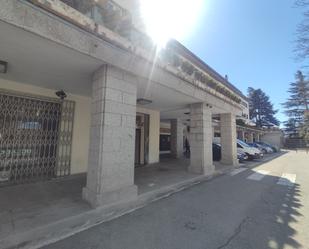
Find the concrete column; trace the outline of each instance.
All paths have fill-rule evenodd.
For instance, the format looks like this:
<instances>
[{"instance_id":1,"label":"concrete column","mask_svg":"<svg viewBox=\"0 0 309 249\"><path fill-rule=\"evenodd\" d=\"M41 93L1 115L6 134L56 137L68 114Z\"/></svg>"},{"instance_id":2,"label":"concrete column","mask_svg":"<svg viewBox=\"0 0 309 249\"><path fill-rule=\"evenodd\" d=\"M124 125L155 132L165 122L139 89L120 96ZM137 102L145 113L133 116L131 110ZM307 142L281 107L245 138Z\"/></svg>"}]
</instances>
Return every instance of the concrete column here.
<instances>
[{"instance_id":1,"label":"concrete column","mask_svg":"<svg viewBox=\"0 0 309 249\"><path fill-rule=\"evenodd\" d=\"M250 143L253 143L254 141L254 133L253 132L249 132L248 134L249 136L248 137L248 141L246 142Z\"/></svg>"},{"instance_id":2,"label":"concrete column","mask_svg":"<svg viewBox=\"0 0 309 249\"><path fill-rule=\"evenodd\" d=\"M220 115L221 123L221 151L222 157L221 162L224 164L231 165L235 166L238 165L237 154L237 144L236 123L236 116L233 114L227 113L229 114L222 114Z\"/></svg>"},{"instance_id":3,"label":"concrete column","mask_svg":"<svg viewBox=\"0 0 309 249\"><path fill-rule=\"evenodd\" d=\"M125 201L134 200L137 196L137 186L134 185L134 162L135 140L136 104L136 86L134 83L134 77L128 75L124 72L118 69L108 66L103 66L93 75L92 98L91 123L89 153L87 177L87 184L83 191L83 198L89 202L94 207L113 204Z\"/></svg>"},{"instance_id":4,"label":"concrete column","mask_svg":"<svg viewBox=\"0 0 309 249\"><path fill-rule=\"evenodd\" d=\"M203 103L200 103L191 105L190 120L191 118L190 125L190 162L189 171L195 173L207 175L211 175L214 173L214 169L212 151L212 116L211 109Z\"/></svg>"},{"instance_id":5,"label":"concrete column","mask_svg":"<svg viewBox=\"0 0 309 249\"><path fill-rule=\"evenodd\" d=\"M260 142L260 133L257 133L256 136L256 142Z\"/></svg>"},{"instance_id":6,"label":"concrete column","mask_svg":"<svg viewBox=\"0 0 309 249\"><path fill-rule=\"evenodd\" d=\"M181 158L183 155L183 124L182 124L180 119L175 119L171 120L171 153L173 157L177 158Z\"/></svg>"},{"instance_id":7,"label":"concrete column","mask_svg":"<svg viewBox=\"0 0 309 249\"><path fill-rule=\"evenodd\" d=\"M239 139L243 141L245 140L245 132L242 130L239 131L240 136Z\"/></svg>"}]
</instances>

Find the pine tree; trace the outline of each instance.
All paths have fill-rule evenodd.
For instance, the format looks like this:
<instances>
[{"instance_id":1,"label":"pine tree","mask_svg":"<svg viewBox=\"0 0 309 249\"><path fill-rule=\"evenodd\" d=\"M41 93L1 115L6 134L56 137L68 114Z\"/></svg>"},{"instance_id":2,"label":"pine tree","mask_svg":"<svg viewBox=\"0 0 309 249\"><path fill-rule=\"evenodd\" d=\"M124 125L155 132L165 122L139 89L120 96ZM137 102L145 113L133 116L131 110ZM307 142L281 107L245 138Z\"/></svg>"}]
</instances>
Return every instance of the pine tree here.
<instances>
[{"instance_id":1,"label":"pine tree","mask_svg":"<svg viewBox=\"0 0 309 249\"><path fill-rule=\"evenodd\" d=\"M250 119L254 120L256 122L256 126L258 127L262 127L265 123L271 123L277 125L281 124L275 116L275 114L279 111L274 109L273 105L270 101L269 97L260 89L255 89L251 87L248 88L249 107L250 115Z\"/></svg>"},{"instance_id":2,"label":"pine tree","mask_svg":"<svg viewBox=\"0 0 309 249\"><path fill-rule=\"evenodd\" d=\"M290 97L288 99L283 105L286 110L285 112L290 118L294 123L294 134L300 135L304 136L306 128L308 111L309 111L309 82L300 70L295 75L295 82L290 83L290 89L287 91L290 93ZM287 126L292 124L286 122L286 127L291 131L291 126L289 127Z\"/></svg>"},{"instance_id":3,"label":"pine tree","mask_svg":"<svg viewBox=\"0 0 309 249\"><path fill-rule=\"evenodd\" d=\"M290 117L294 118L297 122L301 123L303 121L304 117L304 112L309 110L309 82L305 77L301 71L297 71L296 75L295 76L296 81L291 83L290 85L290 89L287 91L291 94L290 95L289 99L283 105L286 110L285 113Z\"/></svg>"},{"instance_id":4,"label":"pine tree","mask_svg":"<svg viewBox=\"0 0 309 249\"><path fill-rule=\"evenodd\" d=\"M309 111L306 111L304 115L304 120L301 126L300 131L300 136L307 141L308 144L309 142Z\"/></svg>"},{"instance_id":5,"label":"pine tree","mask_svg":"<svg viewBox=\"0 0 309 249\"><path fill-rule=\"evenodd\" d=\"M298 122L293 118L289 118L288 120L284 122L285 129L284 130L286 134L290 137L298 137L298 133L299 129Z\"/></svg>"}]
</instances>

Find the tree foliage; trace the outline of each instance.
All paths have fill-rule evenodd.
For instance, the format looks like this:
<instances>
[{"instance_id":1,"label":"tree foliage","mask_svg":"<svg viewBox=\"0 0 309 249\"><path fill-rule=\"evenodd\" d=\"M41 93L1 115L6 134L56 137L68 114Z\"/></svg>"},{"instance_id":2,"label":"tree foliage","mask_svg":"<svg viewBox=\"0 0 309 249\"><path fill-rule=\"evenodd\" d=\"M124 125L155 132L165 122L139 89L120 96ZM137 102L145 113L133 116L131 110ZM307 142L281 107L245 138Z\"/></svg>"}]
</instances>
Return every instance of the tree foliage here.
<instances>
[{"instance_id":1,"label":"tree foliage","mask_svg":"<svg viewBox=\"0 0 309 249\"><path fill-rule=\"evenodd\" d=\"M304 112L309 109L309 82L306 78L301 71L297 71L296 75L295 76L295 82L290 83L290 87L288 91L290 93L290 97L288 99L283 105L285 109L286 109L285 114L292 118L296 119L296 121L300 122L303 120L304 116Z\"/></svg>"},{"instance_id":2,"label":"tree foliage","mask_svg":"<svg viewBox=\"0 0 309 249\"><path fill-rule=\"evenodd\" d=\"M291 83L289 89L290 97L283 105L286 110L285 114L289 116L289 120L285 122L285 131L291 136L300 136L308 139L309 135L309 119L308 115L309 97L309 83L301 71L298 71L295 76L296 81ZM304 60L309 59L309 0L295 0L296 6L303 9L303 20L298 26L297 30L296 47L295 51L298 58Z\"/></svg>"},{"instance_id":3,"label":"tree foliage","mask_svg":"<svg viewBox=\"0 0 309 249\"><path fill-rule=\"evenodd\" d=\"M251 87L248 88L249 107L250 115L250 119L254 120L255 121L257 126L261 127L266 123L271 123L276 125L280 124L279 120L275 117L275 114L279 111L274 109L273 105L270 101L269 96L268 96L260 89L255 89Z\"/></svg>"},{"instance_id":4,"label":"tree foliage","mask_svg":"<svg viewBox=\"0 0 309 249\"><path fill-rule=\"evenodd\" d=\"M304 115L304 120L302 124L301 123L300 132L300 136L306 140L308 143L309 141L309 111L306 111Z\"/></svg>"},{"instance_id":5,"label":"tree foliage","mask_svg":"<svg viewBox=\"0 0 309 249\"><path fill-rule=\"evenodd\" d=\"M288 99L283 105L286 110L285 114L291 118L285 123L287 133L295 135L306 136L306 125L309 125L308 121L309 103L309 82L300 70L295 75L295 82L290 83L290 87L288 91L290 93L290 97Z\"/></svg>"},{"instance_id":6,"label":"tree foliage","mask_svg":"<svg viewBox=\"0 0 309 249\"><path fill-rule=\"evenodd\" d=\"M288 120L284 122L285 129L284 129L287 135L289 135L289 137L297 137L300 135L298 134L299 128L299 122L294 118L289 118Z\"/></svg>"},{"instance_id":7,"label":"tree foliage","mask_svg":"<svg viewBox=\"0 0 309 249\"><path fill-rule=\"evenodd\" d=\"M302 22L298 25L297 30L296 47L295 51L298 58L303 59L308 59L309 57L309 0L296 0L296 6L300 7L304 9Z\"/></svg>"}]
</instances>

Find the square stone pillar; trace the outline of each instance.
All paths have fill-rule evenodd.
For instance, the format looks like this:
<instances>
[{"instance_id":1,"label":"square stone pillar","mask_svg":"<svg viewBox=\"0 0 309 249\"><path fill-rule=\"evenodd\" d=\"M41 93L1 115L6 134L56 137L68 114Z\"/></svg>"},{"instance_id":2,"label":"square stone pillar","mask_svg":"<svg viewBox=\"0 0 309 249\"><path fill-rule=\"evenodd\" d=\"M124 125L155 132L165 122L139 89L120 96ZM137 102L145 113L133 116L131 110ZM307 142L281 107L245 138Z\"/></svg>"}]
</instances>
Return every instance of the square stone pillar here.
<instances>
[{"instance_id":1,"label":"square stone pillar","mask_svg":"<svg viewBox=\"0 0 309 249\"><path fill-rule=\"evenodd\" d=\"M221 159L222 157L221 162L224 164L231 165L235 166L238 165L237 154L237 144L236 123L236 116L233 114L229 113L227 114L220 114L221 124Z\"/></svg>"},{"instance_id":2,"label":"square stone pillar","mask_svg":"<svg viewBox=\"0 0 309 249\"><path fill-rule=\"evenodd\" d=\"M261 135L262 134L258 133L256 135L256 142L260 142L260 139Z\"/></svg>"},{"instance_id":3,"label":"square stone pillar","mask_svg":"<svg viewBox=\"0 0 309 249\"><path fill-rule=\"evenodd\" d=\"M174 158L181 158L183 155L183 124L182 124L180 119L174 119L172 120L171 121L171 153Z\"/></svg>"},{"instance_id":4,"label":"square stone pillar","mask_svg":"<svg viewBox=\"0 0 309 249\"><path fill-rule=\"evenodd\" d=\"M214 173L214 169L212 151L212 139L213 141L212 132L212 116L211 109L203 103L200 103L191 105L190 118L190 162L189 171L195 173L206 175L211 175Z\"/></svg>"},{"instance_id":5,"label":"square stone pillar","mask_svg":"<svg viewBox=\"0 0 309 249\"><path fill-rule=\"evenodd\" d=\"M125 72L110 66L103 66L93 75L92 94L91 119L89 154L87 177L87 184L83 191L83 198L89 202L94 207L113 204L132 200L137 197L137 187L134 183L134 162L135 140L136 106L136 87L133 76L129 77Z\"/></svg>"},{"instance_id":6,"label":"square stone pillar","mask_svg":"<svg viewBox=\"0 0 309 249\"><path fill-rule=\"evenodd\" d=\"M240 130L239 133L240 134L239 139L243 141L245 141L245 132L242 130Z\"/></svg>"},{"instance_id":7,"label":"square stone pillar","mask_svg":"<svg viewBox=\"0 0 309 249\"><path fill-rule=\"evenodd\" d=\"M254 133L253 132L249 132L248 135L248 141L246 142L250 143L253 143L254 141Z\"/></svg>"}]
</instances>

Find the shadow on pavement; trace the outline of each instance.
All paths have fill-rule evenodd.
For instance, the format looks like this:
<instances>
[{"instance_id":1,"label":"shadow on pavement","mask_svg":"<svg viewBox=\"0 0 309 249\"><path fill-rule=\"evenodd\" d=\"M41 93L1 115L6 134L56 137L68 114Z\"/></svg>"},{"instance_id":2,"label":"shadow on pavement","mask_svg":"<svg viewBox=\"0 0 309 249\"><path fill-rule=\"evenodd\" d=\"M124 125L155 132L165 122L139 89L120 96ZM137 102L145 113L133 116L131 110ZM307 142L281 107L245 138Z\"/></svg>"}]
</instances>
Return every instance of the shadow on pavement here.
<instances>
[{"instance_id":1,"label":"shadow on pavement","mask_svg":"<svg viewBox=\"0 0 309 249\"><path fill-rule=\"evenodd\" d=\"M267 187L256 200L252 208L248 210L247 214L228 239L216 249L230 249L234 248L245 249L284 249L289 248L293 249L302 248L308 248L295 238L298 232L295 228L300 219L304 216L300 213L301 203L301 195L300 184L290 182L288 179L280 178L276 176L266 175L264 180L273 183ZM247 179L247 188L253 191L256 185L262 184L262 181L251 181ZM246 177L258 172L250 169L246 171ZM280 180L284 184L277 184Z\"/></svg>"},{"instance_id":2,"label":"shadow on pavement","mask_svg":"<svg viewBox=\"0 0 309 249\"><path fill-rule=\"evenodd\" d=\"M300 248L304 248L295 238L297 232L293 226L298 222L298 217L302 216L298 209L302 206L299 199L300 194L299 185L297 184L290 188L283 186L276 186L268 192L263 194L261 197L261 203L256 206L252 211L253 217L249 214L246 221L247 223L242 225L241 230L245 232L239 236L238 240L235 240L233 244L237 243L242 244L249 244L249 247L240 247L243 248L253 248L257 249L262 248L276 249L293 248L293 249ZM231 247L228 246L224 247L218 247L221 248L240 248L238 247ZM277 198L273 196L277 194ZM247 239L251 241L248 243ZM252 238L253 235L256 238Z\"/></svg>"}]
</instances>

